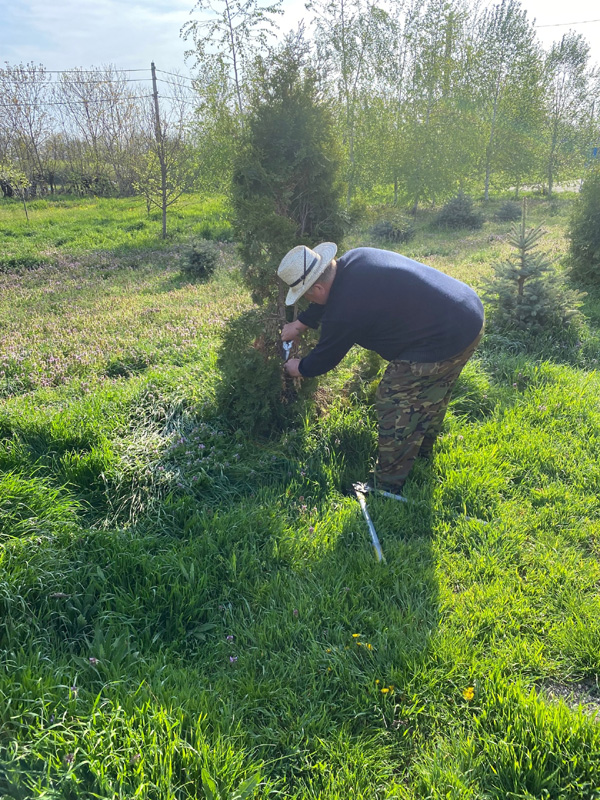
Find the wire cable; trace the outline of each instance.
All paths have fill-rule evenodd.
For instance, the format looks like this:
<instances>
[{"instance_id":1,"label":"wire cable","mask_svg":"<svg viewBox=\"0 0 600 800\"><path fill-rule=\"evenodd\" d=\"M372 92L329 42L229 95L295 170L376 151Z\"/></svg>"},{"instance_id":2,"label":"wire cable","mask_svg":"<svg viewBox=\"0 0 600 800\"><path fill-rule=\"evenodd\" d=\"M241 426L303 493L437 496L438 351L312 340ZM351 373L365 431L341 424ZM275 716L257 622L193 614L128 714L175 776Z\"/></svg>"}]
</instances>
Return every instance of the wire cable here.
<instances>
[{"instance_id":1,"label":"wire cable","mask_svg":"<svg viewBox=\"0 0 600 800\"><path fill-rule=\"evenodd\" d=\"M66 74L70 73L77 74L97 74L100 69L92 70L80 70L76 68L73 68L65 70L47 70L42 67L42 72L49 74ZM118 68L120 69L115 69L115 72L124 72L128 73L141 72L146 72L150 71L150 68L140 69L122 69Z\"/></svg>"},{"instance_id":2,"label":"wire cable","mask_svg":"<svg viewBox=\"0 0 600 800\"><path fill-rule=\"evenodd\" d=\"M162 73L165 74L176 77L193 82L194 80L195 79L185 76L179 75L175 73L170 72L156 68L156 72Z\"/></svg>"},{"instance_id":3,"label":"wire cable","mask_svg":"<svg viewBox=\"0 0 600 800\"><path fill-rule=\"evenodd\" d=\"M576 22L559 23L539 25L536 25L535 28L559 27L564 26L578 25L595 23L600 22L600 19L596 19L594 20L588 20Z\"/></svg>"},{"instance_id":4,"label":"wire cable","mask_svg":"<svg viewBox=\"0 0 600 800\"><path fill-rule=\"evenodd\" d=\"M157 82L167 84L174 86L189 89L187 90L194 88L189 86L184 86L180 83L157 77Z\"/></svg>"},{"instance_id":5,"label":"wire cable","mask_svg":"<svg viewBox=\"0 0 600 800\"><path fill-rule=\"evenodd\" d=\"M34 108L43 108L47 106L59 106L84 105L103 103L110 103L120 105L141 99L152 98L153 94L141 95L122 99L106 98L94 100L80 101L51 101L40 104L23 104L27 109ZM18 103L0 104L0 108L14 109L18 108L22 105Z\"/></svg>"}]
</instances>

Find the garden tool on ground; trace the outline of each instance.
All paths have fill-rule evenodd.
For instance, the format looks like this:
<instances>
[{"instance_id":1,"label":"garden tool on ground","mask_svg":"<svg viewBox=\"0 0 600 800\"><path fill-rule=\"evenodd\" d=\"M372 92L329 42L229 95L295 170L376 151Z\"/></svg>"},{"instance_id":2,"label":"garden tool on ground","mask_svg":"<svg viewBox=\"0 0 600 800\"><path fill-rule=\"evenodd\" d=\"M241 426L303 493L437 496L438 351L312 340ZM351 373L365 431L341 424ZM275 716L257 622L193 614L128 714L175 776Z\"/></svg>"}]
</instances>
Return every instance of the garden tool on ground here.
<instances>
[{"instance_id":1,"label":"garden tool on ground","mask_svg":"<svg viewBox=\"0 0 600 800\"><path fill-rule=\"evenodd\" d=\"M361 483L357 484L353 484L356 492L358 487L362 494L365 495L372 492L384 497L393 499L405 503L411 502L404 496L373 487L366 483ZM478 522L483 525L488 525L489 521L463 514L464 518L470 521Z\"/></svg>"},{"instance_id":2,"label":"garden tool on ground","mask_svg":"<svg viewBox=\"0 0 600 800\"><path fill-rule=\"evenodd\" d=\"M377 560L381 562L385 560L379 540L373 523L366 506L366 494L369 490L366 484L356 483L353 487L368 527Z\"/></svg>"},{"instance_id":3,"label":"garden tool on ground","mask_svg":"<svg viewBox=\"0 0 600 800\"><path fill-rule=\"evenodd\" d=\"M360 491L364 494L372 492L376 493L382 496L406 503L410 501L406 498L401 495L397 494L370 486L367 482L354 485L360 487Z\"/></svg>"}]
</instances>

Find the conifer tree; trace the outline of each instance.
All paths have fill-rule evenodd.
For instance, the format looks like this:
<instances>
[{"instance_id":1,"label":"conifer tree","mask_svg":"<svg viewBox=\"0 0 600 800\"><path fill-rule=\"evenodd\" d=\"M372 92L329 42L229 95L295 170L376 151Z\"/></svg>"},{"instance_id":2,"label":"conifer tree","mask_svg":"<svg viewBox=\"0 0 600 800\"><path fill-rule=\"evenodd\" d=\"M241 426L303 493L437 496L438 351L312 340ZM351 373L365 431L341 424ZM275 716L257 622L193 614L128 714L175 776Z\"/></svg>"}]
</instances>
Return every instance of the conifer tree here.
<instances>
[{"instance_id":1,"label":"conifer tree","mask_svg":"<svg viewBox=\"0 0 600 800\"><path fill-rule=\"evenodd\" d=\"M571 218L569 231L571 263L571 272L576 279L587 282L597 287L600 283L600 166L589 172L584 181Z\"/></svg>"},{"instance_id":2,"label":"conifer tree","mask_svg":"<svg viewBox=\"0 0 600 800\"><path fill-rule=\"evenodd\" d=\"M308 66L308 47L301 32L289 38L281 49L268 60L259 62L252 105L247 120L244 143L234 168L233 189L236 234L244 264L244 279L257 304L277 299L278 311L283 318L283 301L288 287L277 286L276 269L286 251L299 244L313 245L324 240L338 242L342 234L340 167L339 149L336 141L332 114L319 95L316 73Z\"/></svg>"},{"instance_id":3,"label":"conifer tree","mask_svg":"<svg viewBox=\"0 0 600 800\"><path fill-rule=\"evenodd\" d=\"M340 168L332 114L320 96L316 76L308 63L308 49L300 31L286 41L280 50L258 63L253 94L246 120L242 146L235 164L232 193L236 235L243 263L243 278L257 307L228 324L220 354L221 389L219 397L222 410L235 425L253 433L267 433L281 426L295 413L291 401L299 394L310 396L313 381L302 381L299 387L283 377L280 332L286 317L285 299L288 288L277 277L277 267L287 251L300 244L311 246L327 240L339 243L342 232Z\"/></svg>"},{"instance_id":4,"label":"conifer tree","mask_svg":"<svg viewBox=\"0 0 600 800\"><path fill-rule=\"evenodd\" d=\"M484 287L483 296L489 305L488 314L491 328L500 331L521 330L536 334L558 327L562 328L578 316L583 294L568 287L547 254L539 250L539 243L545 233L540 226L530 229L526 228L526 206L524 201L521 222L513 225L508 241L516 252L511 258L493 265L493 274Z\"/></svg>"}]
</instances>

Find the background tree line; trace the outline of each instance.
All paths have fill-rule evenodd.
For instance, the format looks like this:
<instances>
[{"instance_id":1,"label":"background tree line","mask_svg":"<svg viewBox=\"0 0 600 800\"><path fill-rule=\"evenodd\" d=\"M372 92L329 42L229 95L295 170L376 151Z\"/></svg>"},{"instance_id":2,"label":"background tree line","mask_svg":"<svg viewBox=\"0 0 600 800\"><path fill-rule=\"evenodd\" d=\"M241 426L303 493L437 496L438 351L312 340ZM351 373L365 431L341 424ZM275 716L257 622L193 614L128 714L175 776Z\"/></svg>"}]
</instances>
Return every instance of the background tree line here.
<instances>
[{"instance_id":1,"label":"background tree line","mask_svg":"<svg viewBox=\"0 0 600 800\"><path fill-rule=\"evenodd\" d=\"M194 151L191 145L187 122L192 109L190 87L184 78L174 74L163 80L166 98L161 97L158 129L151 85L138 83L141 79L109 66L87 70L79 69L50 74L43 66L31 64L13 66L6 64L0 71L0 187L5 196L12 196L17 186L13 176L20 173L29 196L61 191L83 194L126 196L144 192L150 202L156 191L156 175L159 156L168 160L171 180L174 184L188 186L193 182Z\"/></svg>"},{"instance_id":2,"label":"background tree line","mask_svg":"<svg viewBox=\"0 0 600 800\"><path fill-rule=\"evenodd\" d=\"M569 31L547 51L541 48L532 22L517 0L484 7L462 0L388 0L384 6L367 0L311 0L307 7L307 42L320 96L332 110L342 161L347 207L363 194L384 188L383 199L412 206L441 201L461 190L478 192L487 198L490 192L536 184L551 194L556 183L581 177L600 139L600 71L592 64L585 38ZM188 188L211 191L228 189L252 97L261 78L262 59L278 46L275 33L281 0L267 6L259 0L198 0L195 17L181 31L189 43L195 78L159 75L160 129L158 136L151 86L111 67L50 74L41 65L6 65L0 72L0 168L5 168L0 184L5 195L14 191L14 174L25 176L29 194L63 191L126 195L144 192L150 206L159 192L161 158L168 163L169 198Z\"/></svg>"}]
</instances>

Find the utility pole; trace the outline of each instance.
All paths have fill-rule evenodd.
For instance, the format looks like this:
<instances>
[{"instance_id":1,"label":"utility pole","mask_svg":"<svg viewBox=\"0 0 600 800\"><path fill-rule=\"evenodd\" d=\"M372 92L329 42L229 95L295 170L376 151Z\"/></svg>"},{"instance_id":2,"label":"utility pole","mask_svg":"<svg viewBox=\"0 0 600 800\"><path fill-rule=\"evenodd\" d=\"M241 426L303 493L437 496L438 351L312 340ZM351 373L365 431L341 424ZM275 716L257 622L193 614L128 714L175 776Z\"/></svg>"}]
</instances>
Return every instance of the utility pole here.
<instances>
[{"instance_id":1,"label":"utility pole","mask_svg":"<svg viewBox=\"0 0 600 800\"><path fill-rule=\"evenodd\" d=\"M167 235L167 225L166 221L167 203L167 174L165 154L164 141L160 121L160 117L155 65L152 61L151 67L155 116L155 133L157 144L157 149L161 173L161 188L162 210L162 232L163 240Z\"/></svg>"}]
</instances>

